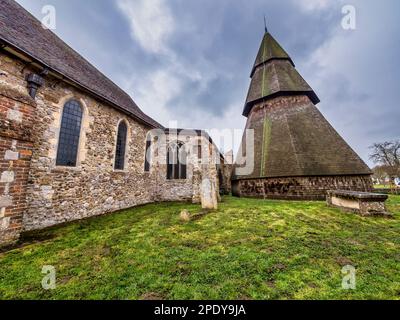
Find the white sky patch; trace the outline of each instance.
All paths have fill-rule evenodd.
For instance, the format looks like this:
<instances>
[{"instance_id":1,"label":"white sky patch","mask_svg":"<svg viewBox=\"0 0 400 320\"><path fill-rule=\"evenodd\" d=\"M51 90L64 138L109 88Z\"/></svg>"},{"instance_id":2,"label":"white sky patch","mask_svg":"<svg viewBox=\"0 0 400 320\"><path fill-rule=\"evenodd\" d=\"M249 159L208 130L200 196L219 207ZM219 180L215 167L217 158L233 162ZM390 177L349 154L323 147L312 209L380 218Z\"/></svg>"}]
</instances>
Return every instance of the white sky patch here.
<instances>
[{"instance_id":1,"label":"white sky patch","mask_svg":"<svg viewBox=\"0 0 400 320\"><path fill-rule=\"evenodd\" d=\"M117 3L118 7L128 20L130 24L132 37L139 42L142 48L151 53L165 53L168 49L167 44L168 36L174 32L175 26L175 22L168 6L165 0L118 0Z\"/></svg>"},{"instance_id":2,"label":"white sky patch","mask_svg":"<svg viewBox=\"0 0 400 320\"><path fill-rule=\"evenodd\" d=\"M300 6L300 8L304 11L311 11L322 10L326 9L334 3L336 1L328 0L294 0L295 3Z\"/></svg>"},{"instance_id":3,"label":"white sky patch","mask_svg":"<svg viewBox=\"0 0 400 320\"><path fill-rule=\"evenodd\" d=\"M240 113L243 108L243 103L241 102L239 103L232 104L222 118L220 117L209 117L208 125L205 129L210 135L214 141L221 150L222 154L232 150L235 158L236 156L241 144L244 131L247 119ZM229 133L227 137L219 135L214 134L213 130L216 130L216 133L222 133L227 132ZM198 127L201 126L199 122Z\"/></svg>"},{"instance_id":4,"label":"white sky patch","mask_svg":"<svg viewBox=\"0 0 400 320\"><path fill-rule=\"evenodd\" d=\"M161 69L150 74L144 78L140 79L133 77L126 81L126 87L128 92L133 92L133 98L144 112L165 126L167 126L169 121L171 120L171 113L167 107L169 101L182 92L182 80L175 76L173 72L167 69Z\"/></svg>"}]
</instances>

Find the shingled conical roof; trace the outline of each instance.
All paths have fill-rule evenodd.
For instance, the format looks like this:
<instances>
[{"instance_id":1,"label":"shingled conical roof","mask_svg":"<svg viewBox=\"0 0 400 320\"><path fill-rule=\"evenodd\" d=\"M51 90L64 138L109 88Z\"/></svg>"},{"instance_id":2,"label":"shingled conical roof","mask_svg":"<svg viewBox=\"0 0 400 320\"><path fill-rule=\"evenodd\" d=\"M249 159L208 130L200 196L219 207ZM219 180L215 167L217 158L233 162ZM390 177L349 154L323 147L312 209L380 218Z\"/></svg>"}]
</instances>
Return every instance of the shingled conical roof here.
<instances>
[{"instance_id":1,"label":"shingled conical roof","mask_svg":"<svg viewBox=\"0 0 400 320\"><path fill-rule=\"evenodd\" d=\"M290 57L287 53L273 37L269 32L266 32L257 55L251 74L251 82L243 114L246 118L249 114L253 105L260 101L273 98L280 95L306 94L314 104L318 104L320 101L314 91L295 69L295 65Z\"/></svg>"},{"instance_id":2,"label":"shingled conical roof","mask_svg":"<svg viewBox=\"0 0 400 320\"><path fill-rule=\"evenodd\" d=\"M244 155L246 164L252 171L234 176L232 180L242 180L266 178L287 177L336 176L370 175L371 171L368 167L329 123L315 105L319 100L315 93L297 71L292 60L271 35L267 31L265 35L252 72L252 80L247 99L244 114L248 118L246 129L254 133L254 144L244 136L240 153ZM244 167L239 161L234 168L240 168Z\"/></svg>"},{"instance_id":3,"label":"shingled conical roof","mask_svg":"<svg viewBox=\"0 0 400 320\"><path fill-rule=\"evenodd\" d=\"M273 59L282 59L289 60L294 68L295 66L292 60L288 54L275 39L269 32L266 32L263 39L252 70L251 77L252 77L256 68L261 65Z\"/></svg>"}]
</instances>

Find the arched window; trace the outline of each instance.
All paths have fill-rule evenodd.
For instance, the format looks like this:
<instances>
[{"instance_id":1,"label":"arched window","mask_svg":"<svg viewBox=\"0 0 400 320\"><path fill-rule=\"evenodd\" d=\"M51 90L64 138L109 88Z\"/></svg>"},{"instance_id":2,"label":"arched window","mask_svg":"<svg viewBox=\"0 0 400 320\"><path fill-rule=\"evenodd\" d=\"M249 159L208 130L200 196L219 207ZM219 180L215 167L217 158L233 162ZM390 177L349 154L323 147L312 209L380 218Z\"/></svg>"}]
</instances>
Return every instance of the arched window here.
<instances>
[{"instance_id":1,"label":"arched window","mask_svg":"<svg viewBox=\"0 0 400 320\"><path fill-rule=\"evenodd\" d=\"M75 167L77 164L77 159L81 129L82 121L82 117L83 113L82 108L79 102L75 100L69 100L64 106L63 111L60 131L58 145L56 165L61 166Z\"/></svg>"},{"instance_id":2,"label":"arched window","mask_svg":"<svg viewBox=\"0 0 400 320\"><path fill-rule=\"evenodd\" d=\"M115 170L124 170L125 164L126 143L127 137L127 126L124 120L119 124L118 129L117 141L115 159L115 164L114 166Z\"/></svg>"},{"instance_id":3,"label":"arched window","mask_svg":"<svg viewBox=\"0 0 400 320\"><path fill-rule=\"evenodd\" d=\"M150 133L147 136L146 140L145 157L145 164L144 171L146 172L150 172L151 164L151 158L152 154L151 153L152 137Z\"/></svg>"},{"instance_id":4,"label":"arched window","mask_svg":"<svg viewBox=\"0 0 400 320\"><path fill-rule=\"evenodd\" d=\"M185 145L181 142L175 142L170 144L167 155L167 179L187 179L187 154L185 149Z\"/></svg>"}]
</instances>

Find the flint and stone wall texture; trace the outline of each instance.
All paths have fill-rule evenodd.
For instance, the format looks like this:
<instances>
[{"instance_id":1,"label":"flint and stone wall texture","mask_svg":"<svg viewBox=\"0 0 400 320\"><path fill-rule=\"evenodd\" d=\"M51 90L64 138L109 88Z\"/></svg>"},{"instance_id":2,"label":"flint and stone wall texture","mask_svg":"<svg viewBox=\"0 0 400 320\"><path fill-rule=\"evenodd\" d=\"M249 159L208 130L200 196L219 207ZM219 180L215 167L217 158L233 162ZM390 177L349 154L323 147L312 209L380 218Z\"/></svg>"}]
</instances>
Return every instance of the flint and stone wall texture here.
<instances>
[{"instance_id":1,"label":"flint and stone wall texture","mask_svg":"<svg viewBox=\"0 0 400 320\"><path fill-rule=\"evenodd\" d=\"M225 163L220 168L220 170L222 178L222 184L220 187L221 191L225 194L227 195L231 193L232 191L232 184L231 179L233 167L233 166L234 165Z\"/></svg>"},{"instance_id":2,"label":"flint and stone wall texture","mask_svg":"<svg viewBox=\"0 0 400 320\"><path fill-rule=\"evenodd\" d=\"M177 133L170 133L163 139L159 139L154 147L152 171L156 174L157 196L157 201L189 201L193 203L201 203L201 184L203 179L209 179L214 181L218 187L217 161L219 154L217 148L204 136L200 136L194 131L188 131ZM167 166L166 162L167 156L167 151L170 144L177 141L184 143L185 148L187 155L187 179L181 180L170 180L166 179L167 173ZM199 147L200 145L201 155L199 155Z\"/></svg>"},{"instance_id":3,"label":"flint and stone wall texture","mask_svg":"<svg viewBox=\"0 0 400 320\"><path fill-rule=\"evenodd\" d=\"M26 194L27 204L23 217L23 230L38 229L65 222L102 214L154 201L156 191L153 176L144 172L144 152L146 137L149 128L113 108L98 101L74 87L48 76L44 86L40 88L36 97L36 106L34 110L34 118L28 119L23 128L32 127L31 135L33 155L32 155ZM75 99L79 101L84 111L77 166L73 168L56 166L57 145L63 107L69 99ZM14 90L26 96L26 75L32 71L22 63L5 55L0 55L0 70L8 75L0 84L4 90ZM118 124L124 120L128 125L128 136L125 171L114 171L114 157Z\"/></svg>"},{"instance_id":4,"label":"flint and stone wall texture","mask_svg":"<svg viewBox=\"0 0 400 320\"><path fill-rule=\"evenodd\" d=\"M233 181L232 189L233 195L240 197L249 197L269 199L305 200L325 200L327 190L347 190L368 192L372 191L372 183L369 175L363 176L326 176L304 177L272 178L241 180Z\"/></svg>"},{"instance_id":5,"label":"flint and stone wall texture","mask_svg":"<svg viewBox=\"0 0 400 320\"><path fill-rule=\"evenodd\" d=\"M203 178L208 177L216 179L216 163L201 164L194 146L199 139L216 153L216 147L202 137L192 136L185 137L188 153L188 174L186 180L167 180L166 149L169 142L182 138L170 134L163 144L155 144L150 172L145 172L145 152L147 135L151 129L132 118L73 86L49 75L45 79L45 85L39 89L35 101L28 95L26 77L29 73L34 72L29 66L7 54L0 53L0 201L0 245L12 243L18 239L20 232L39 229L66 222L103 214L148 203L162 201L186 201L200 202L200 185ZM56 167L57 146L63 107L71 98L79 101L83 109L82 126L76 167ZM114 170L115 152L118 126L121 121L125 121L128 127L128 134L125 167L123 171Z\"/></svg>"}]
</instances>

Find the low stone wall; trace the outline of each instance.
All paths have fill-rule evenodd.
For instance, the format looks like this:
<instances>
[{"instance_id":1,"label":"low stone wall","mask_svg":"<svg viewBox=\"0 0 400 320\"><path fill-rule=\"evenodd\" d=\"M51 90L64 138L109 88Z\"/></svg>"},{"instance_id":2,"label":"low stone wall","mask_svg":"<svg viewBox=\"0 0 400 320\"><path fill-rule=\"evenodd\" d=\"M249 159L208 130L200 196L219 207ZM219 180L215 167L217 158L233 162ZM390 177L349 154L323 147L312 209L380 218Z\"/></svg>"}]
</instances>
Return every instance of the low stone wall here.
<instances>
[{"instance_id":1,"label":"low stone wall","mask_svg":"<svg viewBox=\"0 0 400 320\"><path fill-rule=\"evenodd\" d=\"M370 192L372 191L372 181L369 175L364 176L331 176L309 177L266 178L260 179L236 180L232 182L232 192L234 196L241 197L250 197L268 199L297 200L326 200L326 191L331 190L339 190L337 189Z\"/></svg>"}]
</instances>

